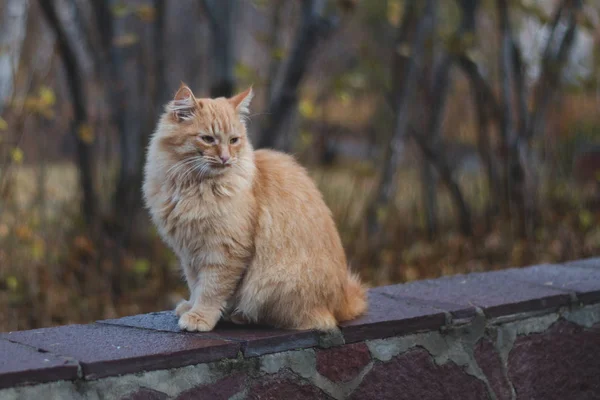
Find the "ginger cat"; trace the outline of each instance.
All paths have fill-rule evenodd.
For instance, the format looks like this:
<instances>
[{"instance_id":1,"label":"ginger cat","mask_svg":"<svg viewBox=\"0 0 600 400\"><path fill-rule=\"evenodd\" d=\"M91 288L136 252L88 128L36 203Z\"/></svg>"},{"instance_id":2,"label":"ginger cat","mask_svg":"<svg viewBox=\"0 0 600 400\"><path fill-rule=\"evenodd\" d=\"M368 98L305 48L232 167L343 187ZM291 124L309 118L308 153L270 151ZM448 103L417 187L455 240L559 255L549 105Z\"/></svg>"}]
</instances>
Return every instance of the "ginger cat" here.
<instances>
[{"instance_id":1,"label":"ginger cat","mask_svg":"<svg viewBox=\"0 0 600 400\"><path fill-rule=\"evenodd\" d=\"M146 205L162 237L178 256L190 290L190 299L179 304L176 309L181 329L191 331L211 331L220 318L237 323L260 323L282 328L329 330L335 328L338 322L352 319L363 313L367 306L365 290L358 277L349 272L340 238L330 212L318 190L304 169L290 156L271 150L254 151L248 138L245 126L253 93L251 88L231 98L196 99L190 89L183 84L172 101L168 103L149 145L143 188Z\"/></svg>"}]
</instances>

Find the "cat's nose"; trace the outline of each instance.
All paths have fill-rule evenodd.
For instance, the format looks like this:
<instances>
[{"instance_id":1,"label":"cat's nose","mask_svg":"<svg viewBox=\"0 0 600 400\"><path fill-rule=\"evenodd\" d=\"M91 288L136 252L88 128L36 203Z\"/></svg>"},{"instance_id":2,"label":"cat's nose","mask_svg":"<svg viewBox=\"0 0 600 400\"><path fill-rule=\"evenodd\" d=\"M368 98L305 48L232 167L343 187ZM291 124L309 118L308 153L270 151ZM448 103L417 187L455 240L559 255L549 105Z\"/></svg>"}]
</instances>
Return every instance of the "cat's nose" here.
<instances>
[{"instance_id":1,"label":"cat's nose","mask_svg":"<svg viewBox=\"0 0 600 400\"><path fill-rule=\"evenodd\" d=\"M227 163L229 161L230 157L229 155L222 155L219 157L223 164Z\"/></svg>"}]
</instances>

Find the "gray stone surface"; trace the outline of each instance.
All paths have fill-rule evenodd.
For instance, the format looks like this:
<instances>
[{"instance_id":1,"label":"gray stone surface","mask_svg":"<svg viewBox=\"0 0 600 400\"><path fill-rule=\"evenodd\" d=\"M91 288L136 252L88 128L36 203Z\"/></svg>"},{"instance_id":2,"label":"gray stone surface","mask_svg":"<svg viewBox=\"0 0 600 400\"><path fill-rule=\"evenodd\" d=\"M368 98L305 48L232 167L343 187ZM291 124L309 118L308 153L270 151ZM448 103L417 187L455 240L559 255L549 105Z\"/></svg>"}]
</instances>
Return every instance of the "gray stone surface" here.
<instances>
[{"instance_id":1,"label":"gray stone surface","mask_svg":"<svg viewBox=\"0 0 600 400\"><path fill-rule=\"evenodd\" d=\"M346 343L350 343L365 340L388 337L422 330L437 329L444 325L446 321L446 316L441 310L425 305L421 302L415 302L408 299L398 299L373 291L369 291L369 308L366 314L352 321L345 322L340 325Z\"/></svg>"},{"instance_id":2,"label":"gray stone surface","mask_svg":"<svg viewBox=\"0 0 600 400\"><path fill-rule=\"evenodd\" d=\"M80 362L85 378L91 379L133 372L170 368L213 361L218 359L236 357L239 347L239 343L204 338L189 334L177 334L106 325L93 324L89 325L74 325L1 334L0 337L57 355L68 356Z\"/></svg>"},{"instance_id":3,"label":"gray stone surface","mask_svg":"<svg viewBox=\"0 0 600 400\"><path fill-rule=\"evenodd\" d=\"M587 258L589 259L584 259L571 261L569 262L563 263L563 265L571 267L571 266L576 267L587 268L600 269L600 258Z\"/></svg>"},{"instance_id":4,"label":"gray stone surface","mask_svg":"<svg viewBox=\"0 0 600 400\"><path fill-rule=\"evenodd\" d=\"M496 317L525 312L549 309L555 309L570 303L570 295L567 291L551 287L545 287L516 279L514 273L508 273L504 271L493 271L482 273L473 273L465 275L457 275L430 280L417 281L389 289L391 293L399 299L410 297L415 298L424 303L431 302L431 306L446 309L459 318L464 316L475 306L481 308L488 317ZM454 305L460 306L453 310Z\"/></svg>"},{"instance_id":5,"label":"gray stone surface","mask_svg":"<svg viewBox=\"0 0 600 400\"><path fill-rule=\"evenodd\" d=\"M19 344L0 339L0 388L4 388L24 384L42 383L59 380L69 380L77 378L78 370L78 364L72 360L39 351L35 349Z\"/></svg>"},{"instance_id":6,"label":"gray stone surface","mask_svg":"<svg viewBox=\"0 0 600 400\"><path fill-rule=\"evenodd\" d=\"M600 301L600 268L592 268L581 266L583 264L566 264L564 265L542 265L516 269L507 270L502 272L516 280L575 293L579 301L585 304Z\"/></svg>"},{"instance_id":7,"label":"gray stone surface","mask_svg":"<svg viewBox=\"0 0 600 400\"><path fill-rule=\"evenodd\" d=\"M271 353L315 346L318 342L318 334L314 331L300 331L276 329L255 325L241 326L221 321L212 332L200 333L193 333L193 335L214 339L235 341L240 343L243 352L246 357L251 357ZM98 321L98 323L105 324L140 328L161 331L179 333L181 331L177 323L177 316L171 311L163 311L108 320Z\"/></svg>"}]
</instances>

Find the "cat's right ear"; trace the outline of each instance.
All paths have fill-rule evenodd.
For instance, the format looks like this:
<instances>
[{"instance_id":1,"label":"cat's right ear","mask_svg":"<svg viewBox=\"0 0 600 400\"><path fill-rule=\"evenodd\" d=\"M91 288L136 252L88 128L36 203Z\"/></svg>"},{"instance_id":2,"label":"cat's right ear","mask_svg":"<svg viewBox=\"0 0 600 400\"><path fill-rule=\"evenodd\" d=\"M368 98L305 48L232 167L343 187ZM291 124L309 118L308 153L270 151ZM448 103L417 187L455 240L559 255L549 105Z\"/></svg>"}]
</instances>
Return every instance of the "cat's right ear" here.
<instances>
[{"instance_id":1,"label":"cat's right ear","mask_svg":"<svg viewBox=\"0 0 600 400\"><path fill-rule=\"evenodd\" d=\"M197 107L197 102L190 88L182 83L180 87L175 95L173 100L168 104L168 109L176 121L180 122L192 119L194 117Z\"/></svg>"}]
</instances>

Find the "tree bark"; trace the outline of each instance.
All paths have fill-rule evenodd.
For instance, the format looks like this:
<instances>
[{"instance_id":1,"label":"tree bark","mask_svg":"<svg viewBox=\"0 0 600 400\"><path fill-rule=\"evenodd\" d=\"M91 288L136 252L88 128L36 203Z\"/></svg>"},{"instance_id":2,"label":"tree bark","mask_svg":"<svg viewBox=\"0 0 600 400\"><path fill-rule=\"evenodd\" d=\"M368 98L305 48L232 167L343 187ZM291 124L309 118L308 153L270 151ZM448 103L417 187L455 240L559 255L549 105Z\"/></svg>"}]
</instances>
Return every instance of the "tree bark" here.
<instances>
[{"instance_id":1,"label":"tree bark","mask_svg":"<svg viewBox=\"0 0 600 400\"><path fill-rule=\"evenodd\" d=\"M77 161L79 169L79 178L83 196L81 208L85 219L88 224L92 224L96 217L96 202L93 167L93 154L91 145L85 142L78 134L79 130L88 123L86 104L85 86L78 60L56 11L54 1L48 0L39 0L39 4L45 18L56 36L59 52L66 72L68 85L74 112L74 120L72 126L72 132L76 142L77 156Z\"/></svg>"},{"instance_id":2,"label":"tree bark","mask_svg":"<svg viewBox=\"0 0 600 400\"><path fill-rule=\"evenodd\" d=\"M270 34L269 36L270 58L267 81L265 91L265 104L270 104L274 94L275 85L281 62L280 63L279 55L275 54L279 50L280 42L281 16L284 5L284 0L275 0L273 6L271 18Z\"/></svg>"},{"instance_id":3,"label":"tree bark","mask_svg":"<svg viewBox=\"0 0 600 400\"><path fill-rule=\"evenodd\" d=\"M238 0L201 0L202 6L209 21L213 38L212 45L213 62L212 66L210 94L211 97L229 97L233 95L235 88L233 45L234 27L233 19Z\"/></svg>"},{"instance_id":4,"label":"tree bark","mask_svg":"<svg viewBox=\"0 0 600 400\"><path fill-rule=\"evenodd\" d=\"M457 57L459 65L469 80L473 96L473 102L476 109L477 117L478 132L477 136L478 150L486 169L489 190L490 206L491 215L496 215L499 210L502 193L502 186L498 162L490 143L490 126L493 120L500 121L500 111L492 90L489 85L480 73L477 65L465 55L462 54Z\"/></svg>"},{"instance_id":5,"label":"tree bark","mask_svg":"<svg viewBox=\"0 0 600 400\"><path fill-rule=\"evenodd\" d=\"M367 232L370 240L374 241L375 247L379 247L382 243L382 230L390 203L397 190L396 173L403 150L404 143L408 132L409 120L410 102L416 87L418 72L418 65L421 61L424 50L425 41L431 30L433 22L432 17L435 0L427 0L424 12L418 24L411 48L412 53L405 66L400 86L392 101L395 107L395 114L394 129L390 145L385 158L381 178L376 191L376 197L367 210L366 221ZM397 53L398 47L394 46L394 57L398 57Z\"/></svg>"},{"instance_id":6,"label":"tree bark","mask_svg":"<svg viewBox=\"0 0 600 400\"><path fill-rule=\"evenodd\" d=\"M157 115L162 114L162 109L169 99L167 87L166 68L166 61L165 56L166 50L165 45L166 11L166 4L165 0L154 0L154 4L156 15L156 19L154 29L155 36L154 40L156 48L155 51L156 72L155 95L154 103Z\"/></svg>"},{"instance_id":7,"label":"tree bark","mask_svg":"<svg viewBox=\"0 0 600 400\"><path fill-rule=\"evenodd\" d=\"M414 129L410 129L410 133L418 144L421 150L430 163L434 166L449 190L455 206L458 212L458 218L459 228L462 234L468 236L472 236L471 213L469 205L464 197L461 189L453 174L452 168L449 163L442 149L431 146L422 135L418 134Z\"/></svg>"},{"instance_id":8,"label":"tree bark","mask_svg":"<svg viewBox=\"0 0 600 400\"><path fill-rule=\"evenodd\" d=\"M433 80L428 96L431 100L431 112L425 140L416 140L424 153L435 154L443 159L435 162L430 157L426 157L427 163L423 176L424 194L428 220L428 232L431 239L435 235L437 228L437 223L435 182L432 175L431 166L435 166L450 191L451 196L459 215L459 224L462 234L471 235L471 212L459 186L454 177L452 169L447 159L447 154L444 150L441 138L444 113L451 83L450 73L454 63L456 55L447 50L443 50L441 59L434 71ZM462 0L463 14L461 24L455 35L455 41L462 44L465 34L472 34L475 26L475 14L477 1L469 0ZM430 151L422 147L426 143ZM441 170L441 168L448 168L448 170Z\"/></svg>"},{"instance_id":9,"label":"tree bark","mask_svg":"<svg viewBox=\"0 0 600 400\"><path fill-rule=\"evenodd\" d=\"M325 9L325 0L303 0L302 5L302 19L287 64L279 90L272 98L268 107L269 115L259 137L257 148L275 147L284 125L289 119L298 104L298 88L306 73L309 63L313 56L320 38L332 28L333 22L331 18L322 17Z\"/></svg>"}]
</instances>

